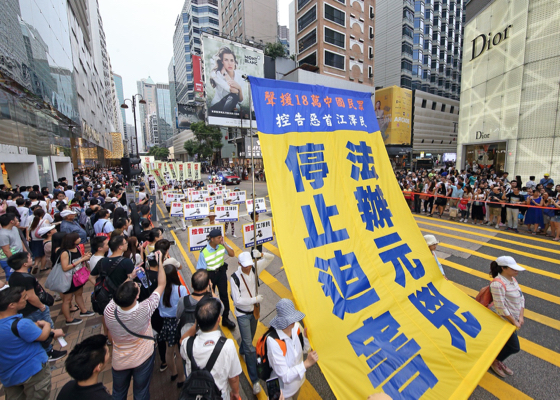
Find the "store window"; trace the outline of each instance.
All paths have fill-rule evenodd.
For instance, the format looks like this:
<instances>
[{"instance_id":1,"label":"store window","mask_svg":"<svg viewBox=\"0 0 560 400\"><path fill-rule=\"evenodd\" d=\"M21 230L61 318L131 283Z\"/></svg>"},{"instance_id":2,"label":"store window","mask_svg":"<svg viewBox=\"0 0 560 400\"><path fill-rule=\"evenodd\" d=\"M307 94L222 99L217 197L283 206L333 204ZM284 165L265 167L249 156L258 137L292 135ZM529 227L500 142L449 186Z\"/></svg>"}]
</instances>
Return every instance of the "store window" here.
<instances>
[{"instance_id":1,"label":"store window","mask_svg":"<svg viewBox=\"0 0 560 400\"><path fill-rule=\"evenodd\" d=\"M466 162L469 166L471 168L476 165L481 169L487 168L489 169L493 169L497 172L506 170L506 142L499 142L495 143L485 143L465 146Z\"/></svg>"}]
</instances>

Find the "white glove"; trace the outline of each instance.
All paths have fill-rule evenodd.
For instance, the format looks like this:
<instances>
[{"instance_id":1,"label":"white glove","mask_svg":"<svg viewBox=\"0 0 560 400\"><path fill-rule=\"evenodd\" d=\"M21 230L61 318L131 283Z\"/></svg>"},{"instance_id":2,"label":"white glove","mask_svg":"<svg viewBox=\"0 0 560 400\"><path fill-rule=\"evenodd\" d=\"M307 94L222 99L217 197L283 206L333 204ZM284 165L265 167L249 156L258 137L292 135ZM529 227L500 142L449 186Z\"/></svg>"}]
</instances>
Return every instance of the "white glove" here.
<instances>
[{"instance_id":1,"label":"white glove","mask_svg":"<svg viewBox=\"0 0 560 400\"><path fill-rule=\"evenodd\" d=\"M260 303L264 300L264 297L261 295L257 295L257 296L252 298L253 302L253 304Z\"/></svg>"},{"instance_id":2,"label":"white glove","mask_svg":"<svg viewBox=\"0 0 560 400\"><path fill-rule=\"evenodd\" d=\"M252 249L252 254L254 258L258 259L262 257L262 253L256 249L254 249L253 251Z\"/></svg>"}]
</instances>

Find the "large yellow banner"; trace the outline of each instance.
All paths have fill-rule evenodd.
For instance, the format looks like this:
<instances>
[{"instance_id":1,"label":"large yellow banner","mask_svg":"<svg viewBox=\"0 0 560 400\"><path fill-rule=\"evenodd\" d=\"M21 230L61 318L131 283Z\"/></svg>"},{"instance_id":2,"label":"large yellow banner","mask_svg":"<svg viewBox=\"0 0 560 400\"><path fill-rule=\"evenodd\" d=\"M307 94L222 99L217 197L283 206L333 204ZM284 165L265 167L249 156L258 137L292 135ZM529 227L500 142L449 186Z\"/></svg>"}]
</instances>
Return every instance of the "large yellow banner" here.
<instances>
[{"instance_id":1,"label":"large yellow banner","mask_svg":"<svg viewBox=\"0 0 560 400\"><path fill-rule=\"evenodd\" d=\"M375 392L384 392L396 399L424 399L468 398L513 331L513 327L469 297L443 278L409 210L394 176L378 127L370 94L250 77L265 169L270 177L268 185L277 238L287 276L298 307L307 315L304 322L309 329L311 344L319 353L321 369L338 399L363 399Z\"/></svg>"}]
</instances>

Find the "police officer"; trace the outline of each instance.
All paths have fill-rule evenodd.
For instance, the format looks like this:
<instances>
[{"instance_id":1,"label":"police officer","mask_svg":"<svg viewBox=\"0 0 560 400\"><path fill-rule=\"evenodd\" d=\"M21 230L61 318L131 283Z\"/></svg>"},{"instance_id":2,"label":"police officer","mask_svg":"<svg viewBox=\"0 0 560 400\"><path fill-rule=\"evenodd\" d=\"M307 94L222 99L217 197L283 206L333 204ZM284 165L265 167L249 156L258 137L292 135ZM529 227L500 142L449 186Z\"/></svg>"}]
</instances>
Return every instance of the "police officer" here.
<instances>
[{"instance_id":1,"label":"police officer","mask_svg":"<svg viewBox=\"0 0 560 400\"><path fill-rule=\"evenodd\" d=\"M224 306L222 318L222 325L231 330L235 329L236 325L229 318L229 313L230 309L229 304L227 286L228 282L227 271L227 266L224 262L226 251L229 257L234 257L235 253L224 241L221 230L217 229L213 229L209 234L209 241L206 247L201 251L196 268L199 269L205 269L209 272L209 277L212 282L214 291L218 286L219 296Z\"/></svg>"}]
</instances>

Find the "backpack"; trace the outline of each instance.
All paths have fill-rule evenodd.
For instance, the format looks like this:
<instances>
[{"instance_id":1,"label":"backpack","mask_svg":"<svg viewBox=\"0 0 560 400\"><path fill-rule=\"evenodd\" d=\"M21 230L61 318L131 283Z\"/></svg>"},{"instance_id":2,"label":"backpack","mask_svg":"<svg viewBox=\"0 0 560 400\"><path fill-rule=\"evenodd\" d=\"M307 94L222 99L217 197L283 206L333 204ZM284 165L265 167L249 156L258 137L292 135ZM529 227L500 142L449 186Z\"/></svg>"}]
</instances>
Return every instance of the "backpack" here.
<instances>
[{"instance_id":1,"label":"backpack","mask_svg":"<svg viewBox=\"0 0 560 400\"><path fill-rule=\"evenodd\" d=\"M93 225L90 218L86 218L85 224L84 225L84 229L88 237L91 239L94 237L95 237L95 231L93 227Z\"/></svg>"},{"instance_id":2,"label":"backpack","mask_svg":"<svg viewBox=\"0 0 560 400\"><path fill-rule=\"evenodd\" d=\"M103 224L102 229L100 233L95 234L95 236L100 236L108 238L110 238L110 234L106 233L103 232L106 225L109 221L107 221Z\"/></svg>"},{"instance_id":3,"label":"backpack","mask_svg":"<svg viewBox=\"0 0 560 400\"><path fill-rule=\"evenodd\" d=\"M482 304L484 307L488 307L489 308L493 302L493 297L491 292L490 285L483 287L479 292L476 297L475 300ZM501 279L496 278L492 280L492 282L496 281L500 282L503 286L505 291L506 287L505 285Z\"/></svg>"},{"instance_id":4,"label":"backpack","mask_svg":"<svg viewBox=\"0 0 560 400\"><path fill-rule=\"evenodd\" d=\"M84 226L87 224L87 220L89 220L89 218L84 210L81 210L80 215L78 221L79 224L83 226Z\"/></svg>"},{"instance_id":5,"label":"backpack","mask_svg":"<svg viewBox=\"0 0 560 400\"><path fill-rule=\"evenodd\" d=\"M179 397L179 400L222 400L221 390L216 385L214 378L211 373L211 371L226 341L225 337L221 336L214 348L205 367L201 369L197 364L193 356L193 344L196 336L189 338L187 342L187 352L191 365L191 373L186 380Z\"/></svg>"},{"instance_id":6,"label":"backpack","mask_svg":"<svg viewBox=\"0 0 560 400\"><path fill-rule=\"evenodd\" d=\"M193 304L191 300L192 294L187 296L183 296L183 304L184 308L182 313L179 318L177 327L179 333L184 325L189 323L194 324L195 320L195 314L196 304L204 299L213 296L208 292L203 295L203 296L198 302Z\"/></svg>"},{"instance_id":7,"label":"backpack","mask_svg":"<svg viewBox=\"0 0 560 400\"><path fill-rule=\"evenodd\" d=\"M279 338L275 328L271 327L265 333L262 337L258 339L256 347L257 361L257 373L259 378L265 381L269 379L272 371L268 357L267 339L269 336L278 342L282 351L284 356L286 355L287 351L286 343ZM302 334L301 329L298 329L298 336L303 350L304 347L304 339Z\"/></svg>"},{"instance_id":8,"label":"backpack","mask_svg":"<svg viewBox=\"0 0 560 400\"><path fill-rule=\"evenodd\" d=\"M103 315L106 306L108 305L117 289L116 285L108 278L111 274L125 257L117 257L113 264L107 273L105 273L105 269L103 264L100 265L100 273L97 279L93 290L91 294L91 301L93 310L100 315ZM98 264L102 261L101 259Z\"/></svg>"}]
</instances>

